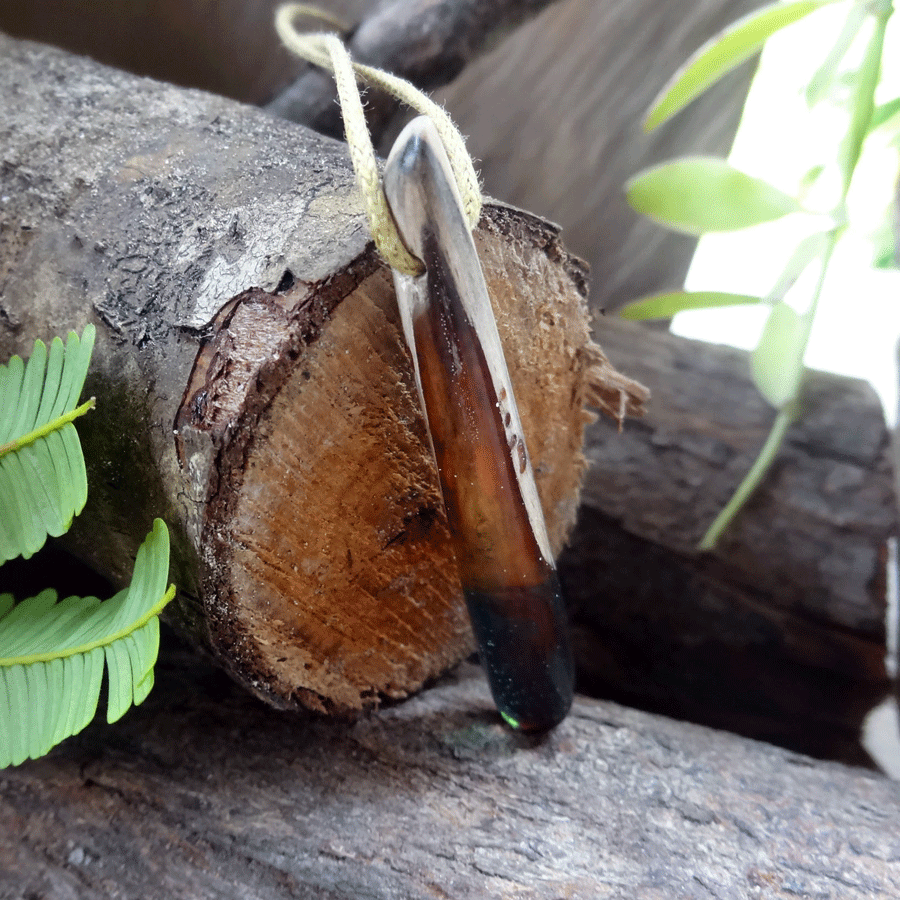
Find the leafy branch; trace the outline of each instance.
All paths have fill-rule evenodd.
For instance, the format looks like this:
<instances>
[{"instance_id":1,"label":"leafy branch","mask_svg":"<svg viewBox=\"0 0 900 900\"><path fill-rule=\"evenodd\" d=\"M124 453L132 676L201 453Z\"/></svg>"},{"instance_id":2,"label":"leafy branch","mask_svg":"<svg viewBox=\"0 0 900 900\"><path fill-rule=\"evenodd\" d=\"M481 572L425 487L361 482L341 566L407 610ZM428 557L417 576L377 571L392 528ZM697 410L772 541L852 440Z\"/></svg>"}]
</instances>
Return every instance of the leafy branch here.
<instances>
[{"instance_id":1,"label":"leafy branch","mask_svg":"<svg viewBox=\"0 0 900 900\"><path fill-rule=\"evenodd\" d=\"M159 642L158 615L174 595L174 585L166 588L169 560L169 533L161 520L156 520L152 531L138 551L131 585L108 601L72 596L59 602L53 589L16 603L11 594L0 594L0 768L43 755L55 744L83 729L96 713L104 671L108 677L107 719L114 722L133 704L139 704L151 690ZM77 407L93 349L95 331L88 325L81 337L71 332L65 344L57 337L48 348L38 340L26 365L18 355L0 369L0 563L19 556L31 557L49 537L63 534L87 501L87 477L80 443L73 422L94 407L94 397Z\"/></svg>"},{"instance_id":2,"label":"leafy branch","mask_svg":"<svg viewBox=\"0 0 900 900\"><path fill-rule=\"evenodd\" d=\"M887 23L892 11L892 0L852 0L843 30L813 77L807 93L808 103L816 102L835 79L839 64L869 17L875 20L862 62L854 76L848 128L838 156L841 190L834 208L827 217L827 227L801 241L771 290L763 297L717 292L671 292L644 298L626 306L621 315L631 319L667 318L682 310L760 303L771 308L761 338L750 359L755 386L777 412L770 432L753 466L699 543L699 550L710 550L767 473L798 410L804 371L804 357L825 281L837 242L846 227L846 201L866 136L900 114L900 101L876 108L874 98L879 79ZM635 209L668 228L693 235L742 229L804 210L803 202L717 158L690 157L669 162L637 174L625 187L629 202ZM649 131L664 123L723 76L760 50L774 33L837 0L796 0L771 4L740 20L695 53L664 89L646 116L644 127ZM805 270L818 260L819 274L805 311L799 314L784 298Z\"/></svg>"}]
</instances>

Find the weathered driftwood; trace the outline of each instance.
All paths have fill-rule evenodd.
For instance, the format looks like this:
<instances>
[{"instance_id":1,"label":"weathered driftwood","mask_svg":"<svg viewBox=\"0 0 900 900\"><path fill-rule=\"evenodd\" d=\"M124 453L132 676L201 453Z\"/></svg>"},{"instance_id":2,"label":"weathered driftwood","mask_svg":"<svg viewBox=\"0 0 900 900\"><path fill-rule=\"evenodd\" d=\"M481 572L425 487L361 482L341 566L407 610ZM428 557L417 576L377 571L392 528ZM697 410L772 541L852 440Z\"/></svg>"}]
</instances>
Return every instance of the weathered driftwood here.
<instances>
[{"instance_id":1,"label":"weathered driftwood","mask_svg":"<svg viewBox=\"0 0 900 900\"><path fill-rule=\"evenodd\" d=\"M451 81L486 48L501 43L501 38L556 0L388 0L373 6L347 37L347 46L354 60L386 70L409 80L422 90L432 90ZM312 67L265 105L270 112L336 137L343 135L343 126L332 77ZM397 103L389 96L376 91L367 96L367 121L377 141L397 113ZM298 27L315 30L317 23L298 19Z\"/></svg>"},{"instance_id":2,"label":"weathered driftwood","mask_svg":"<svg viewBox=\"0 0 900 900\"><path fill-rule=\"evenodd\" d=\"M560 563L577 623L583 687L623 701L779 742L818 755L858 758L858 731L865 715L889 690L885 661L887 542L897 527L887 431L877 396L867 383L812 371L807 378L799 421L791 428L773 471L712 553L698 556L693 548L753 462L775 415L752 385L746 352L687 340L610 318L598 322L597 332L612 361L652 389L646 418L628 424L621 434L600 420L589 428L586 453L590 461L579 524Z\"/></svg>"},{"instance_id":3,"label":"weathered driftwood","mask_svg":"<svg viewBox=\"0 0 900 900\"><path fill-rule=\"evenodd\" d=\"M465 665L456 677L403 704L347 724L273 713L188 655L161 660L158 684L147 701L114 726L98 723L45 758L2 773L0 784L0 896L88 900L170 897L174 900L389 900L513 898L517 900L674 900L720 898L867 900L900 896L900 785L869 772L815 760L753 741L579 697L569 718L543 742L526 741L501 726L479 671Z\"/></svg>"},{"instance_id":4,"label":"weathered driftwood","mask_svg":"<svg viewBox=\"0 0 900 900\"><path fill-rule=\"evenodd\" d=\"M115 582L127 579L133 553L154 515L166 518L174 532L174 577L181 591L174 610L184 625L242 681L273 704L349 711L417 689L469 653L471 640L436 480L389 275L372 247L344 146L230 101L134 78L48 48L1 39L0 95L8 100L1 133L0 353L25 352L34 339L95 320L99 337L87 390L99 396L98 410L80 426L89 466L90 500L71 541ZM561 248L554 227L510 208L493 206L477 235L554 545L559 550L574 521L584 464L581 448L588 399L618 413L630 404L628 381L617 378L588 337L583 268Z\"/></svg>"},{"instance_id":5,"label":"weathered driftwood","mask_svg":"<svg viewBox=\"0 0 900 900\"><path fill-rule=\"evenodd\" d=\"M693 252L694 240L667 232L635 216L625 203L621 186L642 167L684 153L727 153L739 118L749 74L747 67L711 90L675 120L648 137L639 123L651 100L689 55L721 28L761 4L762 0L575 0L550 3L545 0L322 0L321 5L360 27L349 37L352 50L372 63L393 68L428 88L448 81L492 39L498 46L471 63L440 96L467 136L491 195L543 215L563 226L568 246L592 265L591 307L613 309L640 294L680 285ZM0 29L57 44L133 71L259 103L265 102L304 67L279 46L271 22L278 0L218 0L214 5L204 0L119 0L113 5L77 0L8 0L0 6ZM312 71L301 76L304 99L292 113L337 135L341 134L331 79ZM387 123L392 106L374 90L367 96L376 133ZM546 4L549 8L501 40L505 28Z\"/></svg>"}]
</instances>

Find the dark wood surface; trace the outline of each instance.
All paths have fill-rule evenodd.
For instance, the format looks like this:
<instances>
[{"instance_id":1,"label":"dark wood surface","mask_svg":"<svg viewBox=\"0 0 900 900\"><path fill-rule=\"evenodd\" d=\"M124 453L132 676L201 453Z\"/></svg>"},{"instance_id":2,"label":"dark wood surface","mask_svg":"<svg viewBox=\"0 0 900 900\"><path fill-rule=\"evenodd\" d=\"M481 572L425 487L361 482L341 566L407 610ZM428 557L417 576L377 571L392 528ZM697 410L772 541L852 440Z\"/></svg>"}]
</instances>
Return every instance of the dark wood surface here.
<instances>
[{"instance_id":1,"label":"dark wood surface","mask_svg":"<svg viewBox=\"0 0 900 900\"><path fill-rule=\"evenodd\" d=\"M712 553L698 555L694 547L751 465L775 414L753 387L745 351L692 341L609 318L599 321L597 331L612 361L651 388L647 417L626 423L622 432L600 420L589 429L586 453L591 463L584 487L579 524L561 563L578 627L583 687L603 695L775 741L819 755L858 757L857 737L864 714L890 690L884 662L888 539L897 532L888 433L877 396L867 383L814 371L807 376L800 419L790 430L772 472Z\"/></svg>"},{"instance_id":2,"label":"dark wood surface","mask_svg":"<svg viewBox=\"0 0 900 900\"><path fill-rule=\"evenodd\" d=\"M194 657L176 649L163 654L157 686L146 703L113 726L96 724L43 760L3 772L0 781L0 894L3 898L229 900L405 900L487 898L606 900L685 900L718 897L849 900L897 897L900 892L900 785L873 774L604 702L577 698L572 715L544 741L527 740L504 729L493 710L480 669L469 666L410 702L346 723L307 719L268 710Z\"/></svg>"}]
</instances>

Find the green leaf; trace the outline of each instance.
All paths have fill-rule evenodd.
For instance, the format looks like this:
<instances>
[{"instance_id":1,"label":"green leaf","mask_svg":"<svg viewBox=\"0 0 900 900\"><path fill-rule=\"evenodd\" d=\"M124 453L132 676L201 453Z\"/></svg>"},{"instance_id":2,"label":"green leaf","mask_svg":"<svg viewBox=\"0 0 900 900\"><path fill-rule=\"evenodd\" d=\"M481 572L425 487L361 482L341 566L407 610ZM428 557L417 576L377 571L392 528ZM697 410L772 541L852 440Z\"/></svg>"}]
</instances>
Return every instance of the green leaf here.
<instances>
[{"instance_id":1,"label":"green leaf","mask_svg":"<svg viewBox=\"0 0 900 900\"><path fill-rule=\"evenodd\" d=\"M761 394L777 409L782 409L797 396L803 372L803 358L806 346L807 334L804 319L788 303L780 302L772 308L759 342L751 357L751 365L754 381Z\"/></svg>"},{"instance_id":2,"label":"green leaf","mask_svg":"<svg viewBox=\"0 0 900 900\"><path fill-rule=\"evenodd\" d=\"M898 250L896 234L892 223L887 221L882 223L872 236L873 252L872 266L877 269L900 269L900 250Z\"/></svg>"},{"instance_id":3,"label":"green leaf","mask_svg":"<svg viewBox=\"0 0 900 900\"><path fill-rule=\"evenodd\" d=\"M818 164L811 167L801 176L798 187L798 202L804 205L809 194L817 182L825 172L826 168L824 164Z\"/></svg>"},{"instance_id":4,"label":"green leaf","mask_svg":"<svg viewBox=\"0 0 900 900\"><path fill-rule=\"evenodd\" d=\"M64 345L60 338L54 338L49 350L42 341L37 341L27 364L17 355L0 368L0 564L19 555L28 558L42 547L48 535L57 536L69 529L73 517L83 509L87 495L87 479L80 443L72 421L93 407L93 400L75 408L84 384L95 338L95 328L88 324L80 338L72 331Z\"/></svg>"},{"instance_id":5,"label":"green leaf","mask_svg":"<svg viewBox=\"0 0 900 900\"><path fill-rule=\"evenodd\" d=\"M900 96L892 100L878 106L873 109L870 124L870 132L884 125L889 122L900 113Z\"/></svg>"},{"instance_id":6,"label":"green leaf","mask_svg":"<svg viewBox=\"0 0 900 900\"><path fill-rule=\"evenodd\" d=\"M771 35L835 0L795 0L791 2L771 4L746 16L734 23L695 52L663 89L652 105L644 121L644 128L648 133L669 119L726 74L758 52Z\"/></svg>"},{"instance_id":7,"label":"green leaf","mask_svg":"<svg viewBox=\"0 0 900 900\"><path fill-rule=\"evenodd\" d=\"M854 80L854 90L851 106L851 122L841 146L840 160L843 177L843 197L846 195L862 150L862 145L871 128L874 110L874 94L879 80L886 25L886 17L876 19L875 32L869 42L861 65Z\"/></svg>"},{"instance_id":8,"label":"green leaf","mask_svg":"<svg viewBox=\"0 0 900 900\"><path fill-rule=\"evenodd\" d=\"M735 169L724 160L714 157L684 157L642 171L629 181L625 188L628 202L635 210L672 229L694 235L712 232L732 231L780 218L801 208L798 201L766 182Z\"/></svg>"},{"instance_id":9,"label":"green leaf","mask_svg":"<svg viewBox=\"0 0 900 900\"><path fill-rule=\"evenodd\" d=\"M804 238L797 246L785 266L775 284L765 297L764 302L773 305L782 300L807 268L814 260L824 253L830 240L829 232L816 232Z\"/></svg>"},{"instance_id":10,"label":"green leaf","mask_svg":"<svg viewBox=\"0 0 900 900\"><path fill-rule=\"evenodd\" d=\"M758 304L763 300L757 296L720 292L695 292L677 291L652 295L629 303L620 310L619 314L622 318L632 320L646 320L670 318L681 311Z\"/></svg>"},{"instance_id":11,"label":"green leaf","mask_svg":"<svg viewBox=\"0 0 900 900\"><path fill-rule=\"evenodd\" d=\"M834 82L835 75L849 48L859 33L867 16L867 10L865 4L857 2L851 5L841 31L828 55L813 76L806 90L806 99L809 106L814 105L823 97Z\"/></svg>"},{"instance_id":12,"label":"green leaf","mask_svg":"<svg viewBox=\"0 0 900 900\"><path fill-rule=\"evenodd\" d=\"M809 264L823 252L828 242L828 232L818 232L804 238L798 245L775 284L765 297L714 291L696 292L678 291L655 294L629 303L620 310L619 314L622 318L632 320L648 320L669 318L682 311L762 304L773 305L782 300Z\"/></svg>"},{"instance_id":13,"label":"green leaf","mask_svg":"<svg viewBox=\"0 0 900 900\"><path fill-rule=\"evenodd\" d=\"M169 564L169 537L165 524L157 518L152 531L138 551L131 586L102 603L95 597L69 597L57 603L56 591L47 590L14 606L11 595L0 595L0 767L19 764L27 758L42 757L53 745L83 729L96 713L104 667L108 674L107 721L115 721L133 704L141 703L151 689L159 642L158 615L174 595L174 586L166 587Z\"/></svg>"}]
</instances>

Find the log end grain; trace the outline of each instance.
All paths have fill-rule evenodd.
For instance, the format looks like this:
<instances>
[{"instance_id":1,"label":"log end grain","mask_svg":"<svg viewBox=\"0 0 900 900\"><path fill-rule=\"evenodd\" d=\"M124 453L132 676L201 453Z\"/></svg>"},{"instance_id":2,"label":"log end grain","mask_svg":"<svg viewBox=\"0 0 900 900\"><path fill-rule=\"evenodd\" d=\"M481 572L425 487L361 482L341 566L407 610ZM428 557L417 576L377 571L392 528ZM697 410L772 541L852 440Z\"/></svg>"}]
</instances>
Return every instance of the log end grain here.
<instances>
[{"instance_id":1,"label":"log end grain","mask_svg":"<svg viewBox=\"0 0 900 900\"><path fill-rule=\"evenodd\" d=\"M27 352L34 338L94 322L98 337L87 388L99 398L98 409L79 426L87 453L90 501L67 538L70 546L117 584L128 583L134 554L154 516L166 518L172 534L172 576L181 590L171 614L242 682L273 705L348 712L414 691L467 653L471 645L425 433L387 273L372 246L346 146L226 100L132 77L64 53L0 37L0 95L11 97L0 152L0 286L0 353ZM557 228L516 210L491 204L477 233L553 543L559 549L573 523L585 464L581 450L588 403L611 376L589 339L584 268L560 247ZM607 407L618 415L640 404L632 384L610 381Z\"/></svg>"},{"instance_id":2,"label":"log end grain","mask_svg":"<svg viewBox=\"0 0 900 900\"><path fill-rule=\"evenodd\" d=\"M211 435L216 448L201 550L205 573L203 592L209 644L238 679L273 705L344 714L408 695L471 652L472 641L427 435L388 271L371 251L328 283L290 283L282 294L250 290L223 307L211 338L201 349L177 419L184 466L198 431ZM553 229L520 212L496 206L483 223L477 240L515 387L554 550L558 553L574 524L584 471L583 432L592 415L584 406L605 397L607 410L619 416L640 410L642 390L616 374L590 339L582 269L561 250Z\"/></svg>"}]
</instances>

